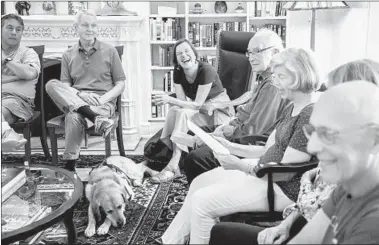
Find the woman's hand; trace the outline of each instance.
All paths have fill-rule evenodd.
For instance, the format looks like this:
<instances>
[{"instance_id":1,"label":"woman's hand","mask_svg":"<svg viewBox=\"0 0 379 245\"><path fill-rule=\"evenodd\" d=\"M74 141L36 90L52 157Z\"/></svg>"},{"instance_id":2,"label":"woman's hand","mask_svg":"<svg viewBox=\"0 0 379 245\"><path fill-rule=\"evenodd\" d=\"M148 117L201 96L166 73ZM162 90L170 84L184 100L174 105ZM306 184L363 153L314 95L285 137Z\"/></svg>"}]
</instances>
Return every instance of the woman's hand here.
<instances>
[{"instance_id":1,"label":"woman's hand","mask_svg":"<svg viewBox=\"0 0 379 245\"><path fill-rule=\"evenodd\" d=\"M78 95L81 99L90 105L95 106L99 106L101 105L100 100L100 96L98 94L94 93L80 92Z\"/></svg>"},{"instance_id":2,"label":"woman's hand","mask_svg":"<svg viewBox=\"0 0 379 245\"><path fill-rule=\"evenodd\" d=\"M222 167L226 170L239 170L245 172L246 163L242 162L239 158L233 155L229 154L221 154L214 152L213 153L214 155L217 159Z\"/></svg>"},{"instance_id":3,"label":"woman's hand","mask_svg":"<svg viewBox=\"0 0 379 245\"><path fill-rule=\"evenodd\" d=\"M155 94L154 96L153 94L152 102L156 105L163 105L169 103L170 97L169 95L165 94Z\"/></svg>"},{"instance_id":4,"label":"woman's hand","mask_svg":"<svg viewBox=\"0 0 379 245\"><path fill-rule=\"evenodd\" d=\"M306 182L304 181L311 183L312 183L312 180L314 180L316 176L319 169L318 168L314 168L306 172L302 175L300 183L301 182L303 184Z\"/></svg>"},{"instance_id":5,"label":"woman's hand","mask_svg":"<svg viewBox=\"0 0 379 245\"><path fill-rule=\"evenodd\" d=\"M284 241L289 237L289 227L280 225L277 226L268 228L267 228L258 233L258 237L257 238L258 244L280 244Z\"/></svg>"}]
</instances>

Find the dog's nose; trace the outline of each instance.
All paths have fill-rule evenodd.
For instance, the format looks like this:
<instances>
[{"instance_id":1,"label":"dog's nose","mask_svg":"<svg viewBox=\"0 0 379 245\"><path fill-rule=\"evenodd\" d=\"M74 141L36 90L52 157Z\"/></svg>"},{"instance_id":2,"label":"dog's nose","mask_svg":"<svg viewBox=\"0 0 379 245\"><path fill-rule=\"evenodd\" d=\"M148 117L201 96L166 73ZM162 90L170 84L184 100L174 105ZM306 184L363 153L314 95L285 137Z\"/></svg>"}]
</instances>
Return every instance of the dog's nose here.
<instances>
[{"instance_id":1,"label":"dog's nose","mask_svg":"<svg viewBox=\"0 0 379 245\"><path fill-rule=\"evenodd\" d=\"M120 220L118 222L117 220L117 224L119 227L123 226L123 222L124 221Z\"/></svg>"}]
</instances>

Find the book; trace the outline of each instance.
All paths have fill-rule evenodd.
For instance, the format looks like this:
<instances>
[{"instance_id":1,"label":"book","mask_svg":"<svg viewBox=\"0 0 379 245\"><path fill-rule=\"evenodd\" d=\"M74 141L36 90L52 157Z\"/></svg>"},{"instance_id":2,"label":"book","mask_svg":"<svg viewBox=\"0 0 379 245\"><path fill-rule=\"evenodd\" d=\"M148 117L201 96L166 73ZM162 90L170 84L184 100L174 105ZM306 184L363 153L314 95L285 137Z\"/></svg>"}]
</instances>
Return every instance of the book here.
<instances>
[{"instance_id":1,"label":"book","mask_svg":"<svg viewBox=\"0 0 379 245\"><path fill-rule=\"evenodd\" d=\"M2 198L2 202L4 201L16 191L25 183L26 183L26 173L24 169L22 168L2 168L2 177L1 184Z\"/></svg>"},{"instance_id":2,"label":"book","mask_svg":"<svg viewBox=\"0 0 379 245\"><path fill-rule=\"evenodd\" d=\"M215 152L219 154L230 154L230 151L212 136L204 131L190 120L188 120L187 123L188 128L197 136L207 145Z\"/></svg>"}]
</instances>

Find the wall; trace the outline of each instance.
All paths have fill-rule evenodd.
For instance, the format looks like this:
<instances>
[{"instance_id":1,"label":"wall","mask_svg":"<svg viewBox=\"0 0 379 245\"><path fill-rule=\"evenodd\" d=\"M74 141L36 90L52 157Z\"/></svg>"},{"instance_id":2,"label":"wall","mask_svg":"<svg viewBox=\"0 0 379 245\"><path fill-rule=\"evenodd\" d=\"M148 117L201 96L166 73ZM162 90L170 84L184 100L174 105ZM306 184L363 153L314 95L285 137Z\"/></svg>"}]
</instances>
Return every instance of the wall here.
<instances>
[{"instance_id":1,"label":"wall","mask_svg":"<svg viewBox=\"0 0 379 245\"><path fill-rule=\"evenodd\" d=\"M379 2L347 2L352 7L347 9L325 10L316 10L316 36L315 45L316 57L319 61L324 75L329 71L337 66L352 60L363 58L370 58L379 61L379 50L378 46L379 40L379 35L378 31L379 25ZM310 29L311 11L288 11L287 28L287 47L301 47L310 48Z\"/></svg>"}]
</instances>

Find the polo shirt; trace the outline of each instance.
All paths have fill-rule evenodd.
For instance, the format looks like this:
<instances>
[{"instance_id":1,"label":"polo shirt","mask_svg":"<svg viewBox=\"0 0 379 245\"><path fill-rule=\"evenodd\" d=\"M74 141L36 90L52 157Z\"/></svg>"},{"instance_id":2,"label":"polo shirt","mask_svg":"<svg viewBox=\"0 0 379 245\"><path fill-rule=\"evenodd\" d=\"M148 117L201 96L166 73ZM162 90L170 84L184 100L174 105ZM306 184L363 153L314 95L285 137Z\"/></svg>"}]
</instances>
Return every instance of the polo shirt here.
<instances>
[{"instance_id":1,"label":"polo shirt","mask_svg":"<svg viewBox=\"0 0 379 245\"><path fill-rule=\"evenodd\" d=\"M61 76L61 82L70 83L72 87L80 91L93 92L102 95L106 93L112 89L117 81L122 81L126 80L121 61L115 47L109 44L100 41L96 38L93 48L88 51L81 47L80 42L77 44L71 47L63 53L62 57Z\"/></svg>"}]
</instances>

